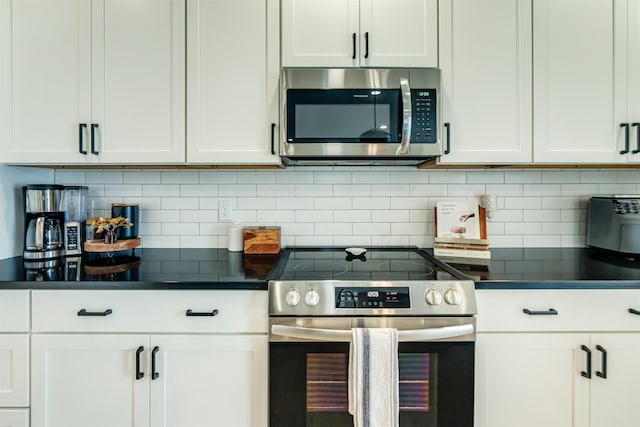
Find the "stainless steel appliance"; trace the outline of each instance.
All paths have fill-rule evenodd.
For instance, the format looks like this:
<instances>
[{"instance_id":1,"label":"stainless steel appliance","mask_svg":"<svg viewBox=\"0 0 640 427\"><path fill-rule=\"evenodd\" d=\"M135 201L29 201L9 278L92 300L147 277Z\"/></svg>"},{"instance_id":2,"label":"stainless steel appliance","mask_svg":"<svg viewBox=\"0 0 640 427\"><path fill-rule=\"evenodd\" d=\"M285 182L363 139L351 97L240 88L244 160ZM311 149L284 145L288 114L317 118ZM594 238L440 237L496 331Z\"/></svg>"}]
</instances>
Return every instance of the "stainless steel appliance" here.
<instances>
[{"instance_id":1,"label":"stainless steel appliance","mask_svg":"<svg viewBox=\"0 0 640 427\"><path fill-rule=\"evenodd\" d=\"M70 256L82 255L82 247L85 237L86 222L88 215L88 205L87 200L88 190L88 186L65 186L64 191L65 214L66 218L64 227L65 249L65 255Z\"/></svg>"},{"instance_id":2,"label":"stainless steel appliance","mask_svg":"<svg viewBox=\"0 0 640 427\"><path fill-rule=\"evenodd\" d=\"M55 259L65 255L63 228L65 218L64 209L64 186L60 185L35 184L22 187L23 192L25 228L23 256L25 261L35 261Z\"/></svg>"},{"instance_id":3,"label":"stainless steel appliance","mask_svg":"<svg viewBox=\"0 0 640 427\"><path fill-rule=\"evenodd\" d=\"M436 69L299 69L282 69L281 88L281 155L285 164L298 165L324 165L417 164L443 154L440 124L441 111L440 92L440 71Z\"/></svg>"},{"instance_id":4,"label":"stainless steel appliance","mask_svg":"<svg viewBox=\"0 0 640 427\"><path fill-rule=\"evenodd\" d=\"M399 349L400 427L446 426L471 427L473 422L475 322L476 307L474 283L460 273L440 262L429 254L415 248L371 248L361 254L348 253L342 248L294 248L284 250L273 274L279 278L269 282L270 350L270 427L328 426L337 427L353 426L353 418L348 412L348 355L352 327L398 329Z\"/></svg>"},{"instance_id":5,"label":"stainless steel appliance","mask_svg":"<svg viewBox=\"0 0 640 427\"><path fill-rule=\"evenodd\" d=\"M594 248L607 250L623 254L636 255L640 254L640 195L595 195L590 197L588 204L587 219L587 245Z\"/></svg>"}]
</instances>

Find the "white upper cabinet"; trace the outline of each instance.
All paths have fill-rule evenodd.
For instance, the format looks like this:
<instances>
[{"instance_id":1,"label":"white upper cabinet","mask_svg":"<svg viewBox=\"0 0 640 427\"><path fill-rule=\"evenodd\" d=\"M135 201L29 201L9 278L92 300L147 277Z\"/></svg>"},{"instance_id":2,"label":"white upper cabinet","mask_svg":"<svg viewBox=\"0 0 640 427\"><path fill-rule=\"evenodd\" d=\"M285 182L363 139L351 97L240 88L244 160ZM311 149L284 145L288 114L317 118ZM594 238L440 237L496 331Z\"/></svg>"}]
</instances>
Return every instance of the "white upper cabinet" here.
<instances>
[{"instance_id":1,"label":"white upper cabinet","mask_svg":"<svg viewBox=\"0 0 640 427\"><path fill-rule=\"evenodd\" d=\"M437 7L437 0L282 0L282 66L287 67L437 67Z\"/></svg>"},{"instance_id":2,"label":"white upper cabinet","mask_svg":"<svg viewBox=\"0 0 640 427\"><path fill-rule=\"evenodd\" d=\"M443 123L447 123L443 140L448 153L439 158L440 164L497 164L528 163L532 161L531 111L532 107L531 34L531 0L440 0L440 66L442 70L442 81Z\"/></svg>"},{"instance_id":3,"label":"white upper cabinet","mask_svg":"<svg viewBox=\"0 0 640 427\"><path fill-rule=\"evenodd\" d=\"M612 0L535 0L533 4L533 14L534 144L534 163L617 163L625 160L620 154L623 144L619 142L622 133L616 116L620 114L613 88L622 84L623 70L618 70L619 43L627 43L615 35L623 23L617 19L624 13L619 8L626 8L626 1Z\"/></svg>"},{"instance_id":4,"label":"white upper cabinet","mask_svg":"<svg viewBox=\"0 0 640 427\"><path fill-rule=\"evenodd\" d=\"M134 2L110 0L0 0L0 141L0 161L17 164L164 163L182 163L185 158L185 100L184 89L185 33L184 0L138 0Z\"/></svg>"},{"instance_id":5,"label":"white upper cabinet","mask_svg":"<svg viewBox=\"0 0 640 427\"><path fill-rule=\"evenodd\" d=\"M616 72L615 77L615 125L617 147L624 151L624 157L627 162L640 162L640 27L640 0L628 0L615 3L615 20L616 25L614 38L616 42L614 55Z\"/></svg>"},{"instance_id":6,"label":"white upper cabinet","mask_svg":"<svg viewBox=\"0 0 640 427\"><path fill-rule=\"evenodd\" d=\"M279 44L279 11L278 0L188 0L187 33L187 90L188 94L187 115L187 162L191 164L281 164L278 154Z\"/></svg>"}]
</instances>

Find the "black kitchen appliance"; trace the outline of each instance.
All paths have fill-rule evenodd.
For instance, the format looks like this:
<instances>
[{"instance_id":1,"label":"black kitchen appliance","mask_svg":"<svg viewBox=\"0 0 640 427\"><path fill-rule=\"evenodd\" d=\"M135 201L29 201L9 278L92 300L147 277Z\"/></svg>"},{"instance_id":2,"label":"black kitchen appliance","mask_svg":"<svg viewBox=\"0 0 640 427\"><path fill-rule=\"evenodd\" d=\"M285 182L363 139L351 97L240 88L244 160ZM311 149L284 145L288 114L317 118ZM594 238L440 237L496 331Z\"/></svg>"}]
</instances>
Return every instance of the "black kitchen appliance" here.
<instances>
[{"instance_id":1,"label":"black kitchen appliance","mask_svg":"<svg viewBox=\"0 0 640 427\"><path fill-rule=\"evenodd\" d=\"M65 220L64 203L64 185L34 184L22 187L24 206L24 227L25 225L23 256L25 262L36 262L64 257L65 253L63 228Z\"/></svg>"},{"instance_id":2,"label":"black kitchen appliance","mask_svg":"<svg viewBox=\"0 0 640 427\"><path fill-rule=\"evenodd\" d=\"M353 426L352 416L348 412L347 379L351 328L394 328L398 330L399 349L400 427L429 427L442 426L471 427L473 422L475 324L476 305L474 283L459 272L442 263L426 252L412 248L293 248L284 250L273 274L277 279L269 282L270 422L270 427Z\"/></svg>"}]
</instances>

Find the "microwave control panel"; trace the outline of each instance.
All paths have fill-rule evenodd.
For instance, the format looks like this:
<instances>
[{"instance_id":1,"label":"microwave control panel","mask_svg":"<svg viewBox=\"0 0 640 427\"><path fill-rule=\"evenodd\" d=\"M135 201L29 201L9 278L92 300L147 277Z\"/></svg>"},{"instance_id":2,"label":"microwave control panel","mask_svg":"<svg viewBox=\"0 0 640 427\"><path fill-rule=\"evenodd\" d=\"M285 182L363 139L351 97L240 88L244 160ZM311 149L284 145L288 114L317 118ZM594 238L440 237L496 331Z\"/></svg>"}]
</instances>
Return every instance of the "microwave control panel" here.
<instances>
[{"instance_id":1,"label":"microwave control panel","mask_svg":"<svg viewBox=\"0 0 640 427\"><path fill-rule=\"evenodd\" d=\"M437 143L436 100L436 89L411 89L412 117L411 143Z\"/></svg>"}]
</instances>

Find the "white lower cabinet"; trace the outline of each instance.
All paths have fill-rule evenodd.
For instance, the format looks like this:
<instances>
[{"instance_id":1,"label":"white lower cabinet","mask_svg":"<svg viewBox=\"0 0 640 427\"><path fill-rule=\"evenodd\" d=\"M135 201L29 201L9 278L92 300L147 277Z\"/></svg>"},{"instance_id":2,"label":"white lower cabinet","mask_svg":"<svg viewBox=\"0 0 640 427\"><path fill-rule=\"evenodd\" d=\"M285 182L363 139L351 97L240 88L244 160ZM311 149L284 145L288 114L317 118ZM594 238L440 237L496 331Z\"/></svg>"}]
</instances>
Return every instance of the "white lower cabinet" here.
<instances>
[{"instance_id":1,"label":"white lower cabinet","mask_svg":"<svg viewBox=\"0 0 640 427\"><path fill-rule=\"evenodd\" d=\"M29 380L30 376L29 367L29 318L30 314L29 305L29 290L2 290L0 294L0 427L29 427Z\"/></svg>"},{"instance_id":2,"label":"white lower cabinet","mask_svg":"<svg viewBox=\"0 0 640 427\"><path fill-rule=\"evenodd\" d=\"M266 291L33 291L33 331L31 341L32 396L31 403L31 427L149 427L263 427L267 425L267 389L268 355Z\"/></svg>"},{"instance_id":3,"label":"white lower cabinet","mask_svg":"<svg viewBox=\"0 0 640 427\"><path fill-rule=\"evenodd\" d=\"M480 427L638 427L640 420L640 410L635 389L640 379L640 332L640 317L628 311L640 308L640 290L478 290L478 330L476 352L476 407L475 426Z\"/></svg>"},{"instance_id":4,"label":"white lower cabinet","mask_svg":"<svg viewBox=\"0 0 640 427\"><path fill-rule=\"evenodd\" d=\"M28 409L0 409L0 427L29 427L29 413Z\"/></svg>"}]
</instances>

